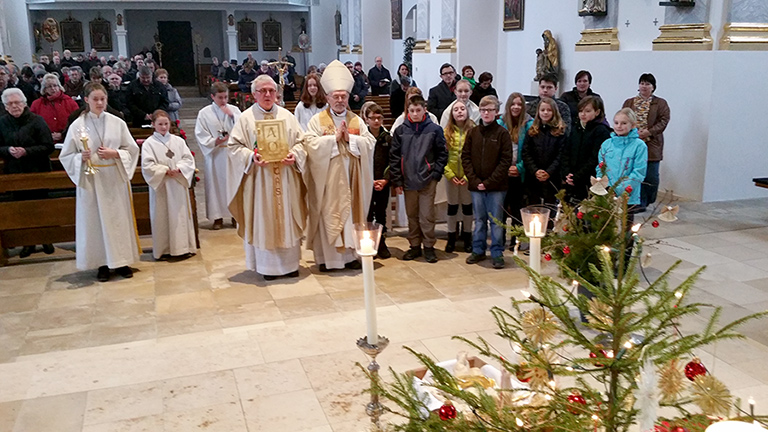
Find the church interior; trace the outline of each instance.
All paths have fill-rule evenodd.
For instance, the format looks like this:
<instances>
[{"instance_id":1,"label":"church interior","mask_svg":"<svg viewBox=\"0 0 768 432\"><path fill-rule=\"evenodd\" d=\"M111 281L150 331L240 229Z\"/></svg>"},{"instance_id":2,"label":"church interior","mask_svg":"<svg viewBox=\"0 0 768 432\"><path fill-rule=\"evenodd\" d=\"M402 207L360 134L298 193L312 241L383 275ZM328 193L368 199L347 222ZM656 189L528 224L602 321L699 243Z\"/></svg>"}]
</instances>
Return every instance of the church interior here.
<instances>
[{"instance_id":1,"label":"church interior","mask_svg":"<svg viewBox=\"0 0 768 432\"><path fill-rule=\"evenodd\" d=\"M299 77L310 67L335 60L361 62L367 72L378 56L392 73L408 54L413 78L424 92L439 83L442 63L491 72L501 104L511 92L536 96L537 49L543 47L542 32L550 30L559 47L560 92L568 91L578 70L588 70L609 114L619 110L624 100L637 94L637 76L652 72L671 111L660 175L659 207L678 206L677 221L658 224L652 208L635 216L649 261L642 264L643 286L679 263L668 276L670 286L678 286L702 266L706 267L683 300L722 307L721 324L768 310L768 235L768 195L758 179L767 176L763 105L768 93L763 72L768 68L768 3L763 0L497 0L324 0L188 1L0 0L0 53L19 66L58 50L84 54L96 48L99 56L128 56L160 46L161 61L183 100L179 126L199 168L206 166L194 134L197 112L209 104L211 58L270 60L290 53ZM221 431L359 432L371 429L369 381L362 368L371 360L355 343L366 334L368 317L361 270L321 271L311 251L302 248L298 278L266 280L246 268L242 241L230 224L214 231L205 210L205 171L200 169L198 183L191 190L196 212L197 254L184 260L154 260L147 217L136 215L142 252L132 278L97 282L92 271L77 270L73 224L43 232L58 239L54 253L19 257L18 231L29 215L60 221L54 210L28 209L11 223L0 222L0 320L0 431L112 432ZM463 251L445 252L447 223L437 222L437 263L400 260L408 249L407 228L395 205L387 240L393 257L374 261L377 332L390 342L377 358L383 380L423 366L405 346L439 361L455 359L460 351L478 352L453 336L487 339L497 357L479 356L490 366L520 358L520 350L501 335L490 308L512 309L512 302L528 299L529 275L513 258L518 252L504 251L507 267L495 270L489 261L470 266ZM743 339L716 341L691 353L737 397L760 412L768 411L768 327L764 318L739 326ZM707 325L712 308L678 322L680 334L695 334ZM541 274L569 285L553 259L541 260ZM62 36L51 42L41 33L47 18L57 21ZM0 214L16 211L2 206L17 185L0 181ZM367 96L384 107L386 128L391 126L389 96ZM385 411L381 423L403 424L405 419ZM249 103L243 92L232 103ZM676 415L662 407L660 415Z\"/></svg>"}]
</instances>

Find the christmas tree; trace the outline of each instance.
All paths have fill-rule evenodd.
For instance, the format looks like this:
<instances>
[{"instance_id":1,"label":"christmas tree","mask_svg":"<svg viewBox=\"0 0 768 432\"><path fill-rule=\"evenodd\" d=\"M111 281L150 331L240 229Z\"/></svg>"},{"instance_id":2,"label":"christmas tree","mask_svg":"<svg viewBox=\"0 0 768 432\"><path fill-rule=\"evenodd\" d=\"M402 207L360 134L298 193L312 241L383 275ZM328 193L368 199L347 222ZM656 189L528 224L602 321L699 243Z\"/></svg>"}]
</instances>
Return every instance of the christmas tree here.
<instances>
[{"instance_id":1,"label":"christmas tree","mask_svg":"<svg viewBox=\"0 0 768 432\"><path fill-rule=\"evenodd\" d=\"M694 350L721 340L742 338L736 331L741 324L767 314L757 313L720 326L720 307L689 301L688 295L704 267L694 272L678 286L671 286L668 280L679 261L654 281L641 280L643 241L638 232L646 222L658 226L656 212L645 222L634 224L626 190L617 196L612 186L597 184L591 190L590 197L575 206L558 206L553 230L544 240L545 259L554 260L565 283L533 271L522 260L515 258L518 265L527 271L536 288L522 300L512 300L510 309L495 306L491 311L498 327L497 335L509 341L518 358L504 358L484 339L471 340L456 336L485 358L497 359L502 368L501 382L493 387L482 381L456 376L425 355L412 351L431 376L428 392L448 402L438 410L430 412L423 389L411 374L392 371L394 381L385 384L372 375L372 390L388 400L385 410L402 417L387 428L398 431L626 431L637 425L642 432L650 430L668 432L703 430L713 419L743 414L724 384L709 373L704 365L692 355ZM693 334L682 334L678 328L682 319L700 314L706 307L714 310L704 328ZM676 409L675 419L659 420L656 412L665 406ZM665 220L673 220L672 207L664 206ZM522 238L523 229L513 226L512 234ZM570 312L578 311L584 322ZM765 418L750 416L749 421Z\"/></svg>"}]
</instances>

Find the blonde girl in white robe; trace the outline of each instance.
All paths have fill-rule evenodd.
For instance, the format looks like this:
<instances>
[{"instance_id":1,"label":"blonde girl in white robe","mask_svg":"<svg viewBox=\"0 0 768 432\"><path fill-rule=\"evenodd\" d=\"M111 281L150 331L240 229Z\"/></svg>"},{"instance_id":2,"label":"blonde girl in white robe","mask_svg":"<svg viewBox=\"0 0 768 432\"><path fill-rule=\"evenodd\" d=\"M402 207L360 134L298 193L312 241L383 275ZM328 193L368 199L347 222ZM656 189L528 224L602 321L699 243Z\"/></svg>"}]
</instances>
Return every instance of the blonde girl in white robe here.
<instances>
[{"instance_id":1,"label":"blonde girl in white robe","mask_svg":"<svg viewBox=\"0 0 768 432\"><path fill-rule=\"evenodd\" d=\"M153 246L153 255L156 260L168 255L176 257L196 253L196 243L189 191L195 174L195 163L191 152L182 138L170 133L171 123L169 114L161 109L152 114L152 123L155 133L142 143L142 174L150 188L150 212Z\"/></svg>"},{"instance_id":2,"label":"blonde girl in white robe","mask_svg":"<svg viewBox=\"0 0 768 432\"><path fill-rule=\"evenodd\" d=\"M86 110L70 126L59 158L67 173L76 186L76 260L78 269L85 270L98 267L97 279L104 282L110 279L110 268L125 279L133 276L130 265L139 260L140 251L132 200L130 181L134 174L139 159L139 148L123 120L106 112L107 92L101 84L91 83L85 86ZM87 176L88 160L98 172ZM88 145L87 151L82 142L86 137Z\"/></svg>"}]
</instances>

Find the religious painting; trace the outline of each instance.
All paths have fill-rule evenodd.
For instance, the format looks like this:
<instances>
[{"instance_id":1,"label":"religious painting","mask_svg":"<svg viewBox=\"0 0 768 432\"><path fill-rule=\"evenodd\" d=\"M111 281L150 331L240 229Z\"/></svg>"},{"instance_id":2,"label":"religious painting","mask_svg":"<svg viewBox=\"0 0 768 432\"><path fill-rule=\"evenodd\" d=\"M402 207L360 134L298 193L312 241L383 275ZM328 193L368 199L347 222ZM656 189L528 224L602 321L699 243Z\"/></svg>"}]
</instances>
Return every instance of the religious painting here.
<instances>
[{"instance_id":1,"label":"religious painting","mask_svg":"<svg viewBox=\"0 0 768 432\"><path fill-rule=\"evenodd\" d=\"M60 25L62 44L62 50L69 50L73 52L85 52L82 23L70 17L61 21Z\"/></svg>"},{"instance_id":2,"label":"religious painting","mask_svg":"<svg viewBox=\"0 0 768 432\"><path fill-rule=\"evenodd\" d=\"M263 50L267 51L278 51L282 46L281 23L271 18L262 23Z\"/></svg>"},{"instance_id":3,"label":"religious painting","mask_svg":"<svg viewBox=\"0 0 768 432\"><path fill-rule=\"evenodd\" d=\"M391 38L394 40L402 39L402 0L391 0Z\"/></svg>"},{"instance_id":4,"label":"religious painting","mask_svg":"<svg viewBox=\"0 0 768 432\"><path fill-rule=\"evenodd\" d=\"M524 6L524 0L504 0L504 18L503 29L504 31L515 30L523 30Z\"/></svg>"},{"instance_id":5,"label":"religious painting","mask_svg":"<svg viewBox=\"0 0 768 432\"><path fill-rule=\"evenodd\" d=\"M92 49L96 49L98 51L112 51L111 24L110 22L99 17L89 23L91 46Z\"/></svg>"},{"instance_id":6,"label":"religious painting","mask_svg":"<svg viewBox=\"0 0 768 432\"><path fill-rule=\"evenodd\" d=\"M238 51L258 51L258 44L257 23L251 20L246 16L244 19L238 22Z\"/></svg>"}]
</instances>

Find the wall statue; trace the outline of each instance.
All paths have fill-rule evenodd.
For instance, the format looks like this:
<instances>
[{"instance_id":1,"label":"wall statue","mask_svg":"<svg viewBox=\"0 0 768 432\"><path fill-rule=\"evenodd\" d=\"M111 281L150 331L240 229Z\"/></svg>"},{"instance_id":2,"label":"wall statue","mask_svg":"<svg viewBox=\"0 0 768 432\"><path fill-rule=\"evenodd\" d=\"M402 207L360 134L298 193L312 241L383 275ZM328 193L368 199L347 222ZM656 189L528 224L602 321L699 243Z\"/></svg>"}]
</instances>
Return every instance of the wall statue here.
<instances>
[{"instance_id":1,"label":"wall statue","mask_svg":"<svg viewBox=\"0 0 768 432\"><path fill-rule=\"evenodd\" d=\"M582 6L578 13L582 14L603 14L607 12L607 0L582 0Z\"/></svg>"},{"instance_id":2,"label":"wall statue","mask_svg":"<svg viewBox=\"0 0 768 432\"><path fill-rule=\"evenodd\" d=\"M533 80L537 82L541 79L541 77L547 74L554 74L559 78L560 74L559 55L559 51L556 40L554 38L550 30L545 30L542 35L544 45L544 49L537 49L536 76Z\"/></svg>"}]
</instances>

